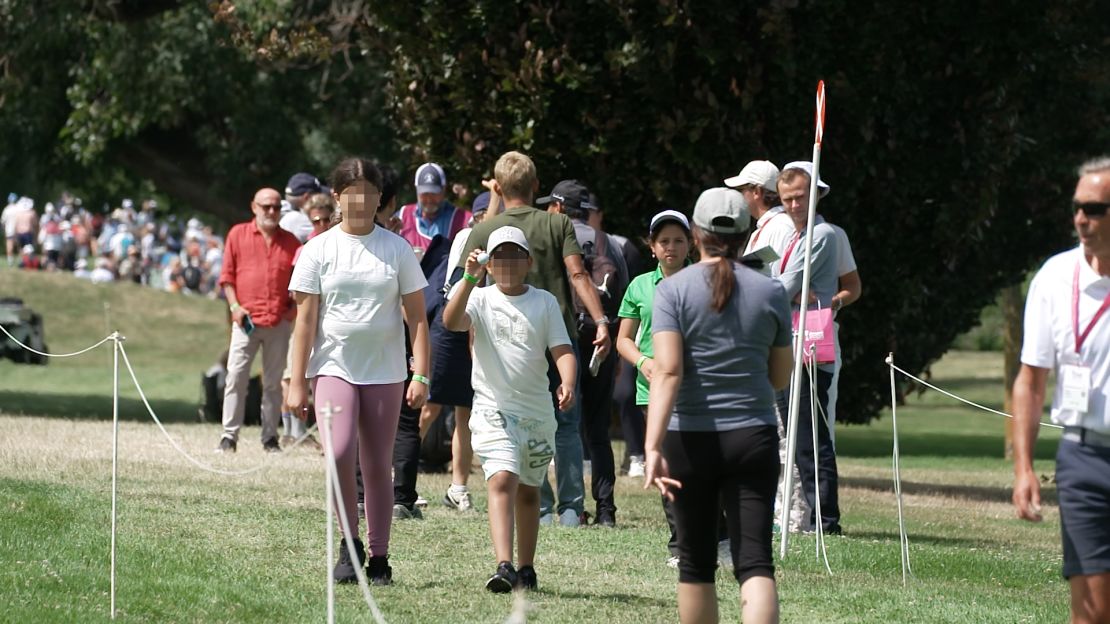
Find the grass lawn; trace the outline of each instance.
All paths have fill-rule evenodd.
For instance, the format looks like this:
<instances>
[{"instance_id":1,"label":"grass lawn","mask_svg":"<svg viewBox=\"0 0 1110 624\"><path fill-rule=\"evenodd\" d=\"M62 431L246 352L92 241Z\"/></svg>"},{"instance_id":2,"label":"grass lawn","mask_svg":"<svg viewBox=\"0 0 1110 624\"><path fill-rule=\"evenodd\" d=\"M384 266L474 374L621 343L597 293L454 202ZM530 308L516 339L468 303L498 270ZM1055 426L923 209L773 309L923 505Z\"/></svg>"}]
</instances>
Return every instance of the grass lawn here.
<instances>
[{"instance_id":1,"label":"grass lawn","mask_svg":"<svg viewBox=\"0 0 1110 624\"><path fill-rule=\"evenodd\" d=\"M110 327L120 329L139 378L173 437L193 455L220 468L267 467L247 477L224 477L200 471L177 454L145 414L127 377L122 375L118 556L118 620L129 622L298 622L322 620L325 613L323 474L321 457L305 449L268 457L260 450L257 428L245 432L237 456L214 456L218 427L195 423L198 377L225 347L224 308L215 302L160 293L126 285L92 286L63 275L32 275L0 269L0 295L21 296L45 316L47 341L53 352L77 350L107 335L104 302L110 306ZM838 428L844 536L827 540L832 576L816 561L812 537L794 536L789 556L776 567L785 622L1052 622L1067 618L1067 587L1061 576L1057 507L1046 504L1044 524L1018 522L1009 504L1010 465L1002 458L1002 421L929 391L899 410L904 488L913 578L902 587L895 505L890 478L891 422L889 412L872 426ZM0 364L0 487L0 622L107 622L111 454L111 354L104 348L83 356L38 367ZM542 530L537 561L541 590L529 596L529 621L635 623L676 621L675 572L664 565L666 532L657 496L641 490L637 480L618 478L618 529ZM455 513L437 504L449 480L446 475L421 475L420 491L433 502L424 520L395 524L391 546L395 585L373 591L389 622L501 622L510 613L513 599L487 594L481 587L494 564L484 515ZM1001 404L1001 355L957 351L933 368L934 383L995 408ZM364 622L371 619L356 587L337 588L337 621ZM733 579L719 575L722 621L739 621L738 593ZM1050 477L1056 436L1047 430L1037 450L1039 472ZM486 509L478 471L471 480L478 508ZM1046 500L1055 501L1051 481L1045 484Z\"/></svg>"}]
</instances>

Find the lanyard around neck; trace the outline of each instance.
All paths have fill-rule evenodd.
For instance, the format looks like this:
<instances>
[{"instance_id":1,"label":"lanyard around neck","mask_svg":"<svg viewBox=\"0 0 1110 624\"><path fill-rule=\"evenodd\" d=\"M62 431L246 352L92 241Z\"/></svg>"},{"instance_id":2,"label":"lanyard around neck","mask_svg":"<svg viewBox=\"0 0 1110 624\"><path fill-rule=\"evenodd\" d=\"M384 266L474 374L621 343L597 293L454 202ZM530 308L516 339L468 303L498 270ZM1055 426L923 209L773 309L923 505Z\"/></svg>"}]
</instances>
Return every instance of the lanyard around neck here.
<instances>
[{"instance_id":1,"label":"lanyard around neck","mask_svg":"<svg viewBox=\"0 0 1110 624\"><path fill-rule=\"evenodd\" d=\"M1082 346L1088 336L1101 317L1110 306L1110 294L1107 295L1089 323L1084 330L1080 334L1079 325L1079 288L1080 264L1081 260L1077 260L1073 276L1072 303L1072 310L1073 330L1075 338L1075 349L1077 354L1079 354Z\"/></svg>"}]
</instances>

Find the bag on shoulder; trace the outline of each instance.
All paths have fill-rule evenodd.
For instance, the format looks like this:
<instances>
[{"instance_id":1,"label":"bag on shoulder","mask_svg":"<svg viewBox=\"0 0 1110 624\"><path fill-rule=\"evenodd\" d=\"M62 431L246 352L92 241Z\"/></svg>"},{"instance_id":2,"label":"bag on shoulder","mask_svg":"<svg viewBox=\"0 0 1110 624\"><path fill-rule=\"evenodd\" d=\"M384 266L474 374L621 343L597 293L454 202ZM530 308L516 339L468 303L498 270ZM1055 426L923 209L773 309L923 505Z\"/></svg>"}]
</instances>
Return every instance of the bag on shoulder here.
<instances>
[{"instance_id":1,"label":"bag on shoulder","mask_svg":"<svg viewBox=\"0 0 1110 624\"><path fill-rule=\"evenodd\" d=\"M620 283L620 274L616 263L609 255L609 238L607 234L594 228L594 241L581 242L585 269L598 293L604 314L611 319L615 319L618 313L625 285ZM577 293L572 287L573 298L579 329L595 326L594 320Z\"/></svg>"}]
</instances>

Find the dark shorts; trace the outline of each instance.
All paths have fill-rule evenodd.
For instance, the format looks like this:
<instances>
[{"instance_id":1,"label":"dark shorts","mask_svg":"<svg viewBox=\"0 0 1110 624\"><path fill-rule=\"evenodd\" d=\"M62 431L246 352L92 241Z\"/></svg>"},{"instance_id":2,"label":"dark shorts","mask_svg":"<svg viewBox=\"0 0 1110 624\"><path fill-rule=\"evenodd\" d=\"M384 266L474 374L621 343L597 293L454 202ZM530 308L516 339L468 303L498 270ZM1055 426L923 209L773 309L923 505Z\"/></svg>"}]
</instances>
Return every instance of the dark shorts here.
<instances>
[{"instance_id":1,"label":"dark shorts","mask_svg":"<svg viewBox=\"0 0 1110 624\"><path fill-rule=\"evenodd\" d=\"M1061 522L1064 561L1063 576L1069 578L1074 575L1092 575L1110 572L1110 448L1083 444L1062 439L1058 448L1056 476Z\"/></svg>"},{"instance_id":2,"label":"dark shorts","mask_svg":"<svg viewBox=\"0 0 1110 624\"><path fill-rule=\"evenodd\" d=\"M449 332L438 317L431 324L429 333L431 342L432 360L432 372L428 400L435 404L467 407L471 407L474 393L471 383L472 362L469 344L469 332Z\"/></svg>"}]
</instances>

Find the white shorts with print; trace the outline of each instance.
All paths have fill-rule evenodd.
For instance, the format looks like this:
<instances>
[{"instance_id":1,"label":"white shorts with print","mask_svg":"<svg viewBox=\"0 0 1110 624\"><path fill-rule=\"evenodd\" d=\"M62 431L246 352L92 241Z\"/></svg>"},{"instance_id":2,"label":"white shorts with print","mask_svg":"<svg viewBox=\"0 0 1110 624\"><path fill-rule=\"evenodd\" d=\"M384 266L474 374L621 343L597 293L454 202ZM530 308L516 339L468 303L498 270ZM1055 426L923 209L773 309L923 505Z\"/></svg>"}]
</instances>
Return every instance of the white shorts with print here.
<instances>
[{"instance_id":1,"label":"white shorts with print","mask_svg":"<svg viewBox=\"0 0 1110 624\"><path fill-rule=\"evenodd\" d=\"M472 437L472 449L480 459L484 475L487 480L499 471L507 471L518 475L521 484L536 487L540 486L554 455L554 446L556 423L554 416L542 419L531 417L523 418L487 408L474 407L469 421Z\"/></svg>"}]
</instances>

